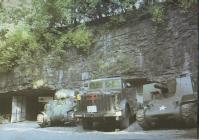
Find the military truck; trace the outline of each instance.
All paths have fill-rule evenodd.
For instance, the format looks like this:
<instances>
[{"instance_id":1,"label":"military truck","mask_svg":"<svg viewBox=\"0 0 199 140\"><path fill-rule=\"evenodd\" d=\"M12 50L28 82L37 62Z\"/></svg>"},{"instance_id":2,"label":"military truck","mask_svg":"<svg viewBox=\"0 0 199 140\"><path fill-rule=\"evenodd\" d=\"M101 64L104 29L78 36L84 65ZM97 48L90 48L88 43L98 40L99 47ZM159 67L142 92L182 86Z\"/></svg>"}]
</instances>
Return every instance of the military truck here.
<instances>
[{"instance_id":1,"label":"military truck","mask_svg":"<svg viewBox=\"0 0 199 140\"><path fill-rule=\"evenodd\" d=\"M128 77L114 76L115 77L111 77L91 80L86 82L87 84L87 89L86 93L79 95L77 103L77 110L75 113L75 117L81 120L84 129L92 129L94 123L101 123L108 122L113 120L114 121L118 124L120 129L124 129L128 127L130 123L130 118L133 117L135 118L135 115L138 108L136 98L136 96L140 93L138 92L142 93L141 88L142 90L142 84L146 82L146 78L132 78Z\"/></svg>"},{"instance_id":2,"label":"military truck","mask_svg":"<svg viewBox=\"0 0 199 140\"><path fill-rule=\"evenodd\" d=\"M74 111L76 104L75 92L74 90L66 89L61 89L55 93L55 99L50 101L45 105L44 110L44 111L37 115L37 123L42 127L50 126L60 124L71 124L75 123L74 112Z\"/></svg>"},{"instance_id":3,"label":"military truck","mask_svg":"<svg viewBox=\"0 0 199 140\"><path fill-rule=\"evenodd\" d=\"M143 85L143 108L138 111L136 117L137 120L140 126L144 129L150 129L161 124L163 122L167 122L167 120L169 120L174 119L174 120L179 122L183 121L188 126L194 126L196 125L197 117L197 105L198 103L196 89L196 83L194 82L190 73L186 73L179 76L175 79L167 80L165 83L155 82L148 84Z\"/></svg>"}]
</instances>

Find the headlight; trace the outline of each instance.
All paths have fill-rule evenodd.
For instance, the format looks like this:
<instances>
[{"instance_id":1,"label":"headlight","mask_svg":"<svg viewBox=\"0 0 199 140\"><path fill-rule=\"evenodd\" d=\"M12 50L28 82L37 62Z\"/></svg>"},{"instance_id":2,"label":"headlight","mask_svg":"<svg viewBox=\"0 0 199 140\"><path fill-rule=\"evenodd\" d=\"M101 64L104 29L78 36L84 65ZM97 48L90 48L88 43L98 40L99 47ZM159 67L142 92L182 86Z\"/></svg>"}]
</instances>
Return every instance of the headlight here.
<instances>
[{"instance_id":1,"label":"headlight","mask_svg":"<svg viewBox=\"0 0 199 140\"><path fill-rule=\"evenodd\" d=\"M81 95L79 93L76 97L77 100L81 100Z\"/></svg>"},{"instance_id":2,"label":"headlight","mask_svg":"<svg viewBox=\"0 0 199 140\"><path fill-rule=\"evenodd\" d=\"M122 112L121 111L117 111L116 114L116 116L122 116Z\"/></svg>"}]
</instances>

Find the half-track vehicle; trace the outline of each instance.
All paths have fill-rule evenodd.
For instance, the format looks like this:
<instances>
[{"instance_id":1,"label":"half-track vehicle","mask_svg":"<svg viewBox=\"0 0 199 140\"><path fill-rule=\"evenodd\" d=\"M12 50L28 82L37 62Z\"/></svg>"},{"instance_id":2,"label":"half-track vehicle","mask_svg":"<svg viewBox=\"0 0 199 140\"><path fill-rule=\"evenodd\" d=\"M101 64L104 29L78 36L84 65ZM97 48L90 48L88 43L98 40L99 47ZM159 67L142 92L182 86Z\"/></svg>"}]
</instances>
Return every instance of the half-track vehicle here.
<instances>
[{"instance_id":1,"label":"half-track vehicle","mask_svg":"<svg viewBox=\"0 0 199 140\"><path fill-rule=\"evenodd\" d=\"M91 129L93 128L93 124L100 123L104 123L104 122L108 123L111 121L117 122L115 123L118 124L120 129L124 129L128 127L130 123L131 118L135 117L138 108L136 96L137 96L139 92L142 93L142 85L146 82L145 78L126 78L118 76L116 77L111 77L91 80L86 82L87 84L87 90L85 93L78 95L77 100L78 98L77 105L77 110L75 113L75 117L81 120L84 129Z\"/></svg>"},{"instance_id":2,"label":"half-track vehicle","mask_svg":"<svg viewBox=\"0 0 199 140\"><path fill-rule=\"evenodd\" d=\"M197 107L198 103L196 89L196 84L193 80L191 74L187 73L188 74L183 74L177 77L176 79L168 80L164 83L160 83L156 82L148 84L143 85L143 108L138 111L136 115L136 118L140 126L144 129L150 129L154 127L156 127L160 125L164 122L169 122L169 120L174 120L182 123L182 121L188 126L196 126L197 118Z\"/></svg>"},{"instance_id":3,"label":"half-track vehicle","mask_svg":"<svg viewBox=\"0 0 199 140\"><path fill-rule=\"evenodd\" d=\"M50 126L60 124L73 124L75 123L74 112L76 104L75 91L73 90L65 89L61 89L55 93L55 99L48 102L44 107L44 111L37 115L37 123L42 127Z\"/></svg>"}]
</instances>

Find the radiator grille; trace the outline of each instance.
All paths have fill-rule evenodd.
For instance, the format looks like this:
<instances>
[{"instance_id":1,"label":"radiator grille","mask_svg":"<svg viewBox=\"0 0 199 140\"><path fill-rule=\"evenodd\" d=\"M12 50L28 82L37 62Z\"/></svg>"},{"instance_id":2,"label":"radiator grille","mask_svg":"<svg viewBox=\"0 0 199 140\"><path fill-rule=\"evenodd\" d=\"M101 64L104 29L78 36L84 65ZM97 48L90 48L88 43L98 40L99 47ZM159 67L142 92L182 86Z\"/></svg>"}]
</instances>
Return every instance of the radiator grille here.
<instances>
[{"instance_id":1,"label":"radiator grille","mask_svg":"<svg viewBox=\"0 0 199 140\"><path fill-rule=\"evenodd\" d=\"M106 94L93 94L91 95L83 95L82 94L81 99L78 104L78 111L83 112L87 112L87 106L94 106L94 104L97 108L97 111L100 112L110 111L112 106L113 106L113 102L114 104L113 99L114 99L112 95ZM96 97L94 98L92 100L92 97Z\"/></svg>"}]
</instances>

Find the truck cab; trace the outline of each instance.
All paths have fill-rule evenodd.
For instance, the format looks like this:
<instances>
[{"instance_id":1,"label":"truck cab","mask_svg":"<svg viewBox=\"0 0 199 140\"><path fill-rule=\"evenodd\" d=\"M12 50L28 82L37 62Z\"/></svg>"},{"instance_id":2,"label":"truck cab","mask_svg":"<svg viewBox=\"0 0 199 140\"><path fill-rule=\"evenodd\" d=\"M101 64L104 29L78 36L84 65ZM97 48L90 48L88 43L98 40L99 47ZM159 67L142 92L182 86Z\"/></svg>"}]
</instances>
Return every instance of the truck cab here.
<instances>
[{"instance_id":1,"label":"truck cab","mask_svg":"<svg viewBox=\"0 0 199 140\"><path fill-rule=\"evenodd\" d=\"M88 129L92 128L94 122L99 122L113 120L118 122L121 129L124 129L128 127L130 123L130 118L134 117L136 113L137 109L137 101L136 97L137 97L136 91L137 87L135 80L135 79L128 78L124 78L119 76L115 77L111 77L91 80L86 82L88 83L88 88L86 93L81 94L79 99L77 102L77 110L75 113L75 117L81 119L82 121L83 128ZM141 83L146 80L141 79Z\"/></svg>"}]
</instances>

